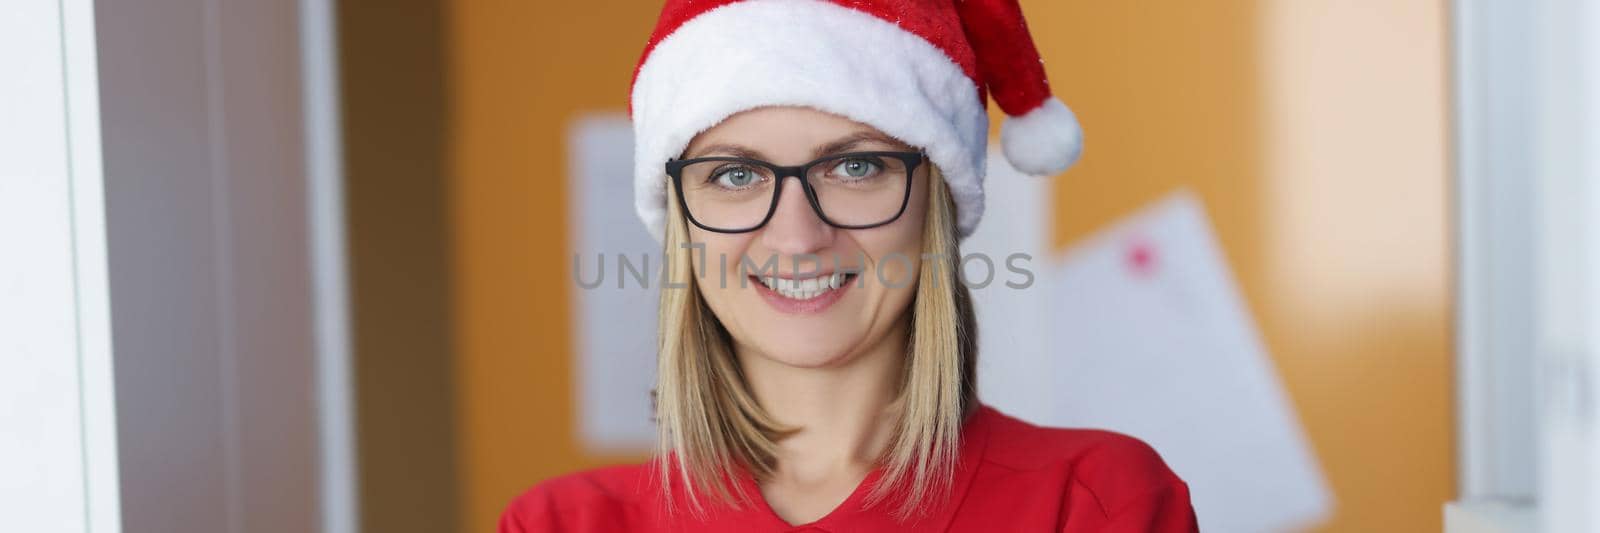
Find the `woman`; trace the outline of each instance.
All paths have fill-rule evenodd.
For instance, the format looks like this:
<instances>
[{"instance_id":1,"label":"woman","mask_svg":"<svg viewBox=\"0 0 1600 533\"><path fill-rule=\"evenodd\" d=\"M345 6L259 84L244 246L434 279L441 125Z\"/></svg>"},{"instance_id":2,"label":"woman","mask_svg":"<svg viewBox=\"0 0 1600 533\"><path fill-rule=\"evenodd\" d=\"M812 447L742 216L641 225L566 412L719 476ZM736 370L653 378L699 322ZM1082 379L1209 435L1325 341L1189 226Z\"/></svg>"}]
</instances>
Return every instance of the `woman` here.
<instances>
[{"instance_id":1,"label":"woman","mask_svg":"<svg viewBox=\"0 0 1600 533\"><path fill-rule=\"evenodd\" d=\"M1010 115L1000 135L1009 162L1023 171L1043 175L1062 171L1076 159L1080 144L1076 120L1050 92L1015 0L751 0L747 1L669 0L635 74L631 107L636 131L636 209L668 253L672 284L662 287L655 411L662 450L648 463L597 469L546 480L509 504L500 531L1194 531L1196 526L1186 487L1151 448L1134 438L1105 431L1041 428L982 405L976 391L976 326L969 294L954 271L958 241L973 230L982 212L982 178L988 131L985 91Z\"/></svg>"}]
</instances>

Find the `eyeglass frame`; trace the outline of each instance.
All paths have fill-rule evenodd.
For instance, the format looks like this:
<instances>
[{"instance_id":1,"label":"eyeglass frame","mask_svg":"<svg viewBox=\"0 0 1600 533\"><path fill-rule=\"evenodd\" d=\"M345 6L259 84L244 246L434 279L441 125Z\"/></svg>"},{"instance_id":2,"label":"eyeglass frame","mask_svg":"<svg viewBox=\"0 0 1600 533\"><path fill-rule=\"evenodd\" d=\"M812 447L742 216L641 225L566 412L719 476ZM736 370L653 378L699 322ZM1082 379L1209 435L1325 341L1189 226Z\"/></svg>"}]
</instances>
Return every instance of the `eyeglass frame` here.
<instances>
[{"instance_id":1,"label":"eyeglass frame","mask_svg":"<svg viewBox=\"0 0 1600 533\"><path fill-rule=\"evenodd\" d=\"M799 180L808 203L816 215L829 226L841 229L869 229L883 226L897 221L904 213L909 204L916 168L928 158L922 151L862 151L827 155L797 166L784 166L757 159L729 156L711 156L685 159L671 158L665 164L666 173L672 178L680 207L690 222L703 230L726 234L749 233L763 228L773 217L781 197L784 180L792 176ZM837 224L824 213L812 184L806 179L806 175L814 166L828 161L848 159L853 156L864 157L890 157L898 159L906 165L905 182L901 205L894 215L881 222L861 225ZM758 223L744 229L727 229L710 227L700 222L688 206L682 184L682 170L691 164L715 161L737 162L756 165L772 171L775 181L773 195L766 214Z\"/></svg>"}]
</instances>

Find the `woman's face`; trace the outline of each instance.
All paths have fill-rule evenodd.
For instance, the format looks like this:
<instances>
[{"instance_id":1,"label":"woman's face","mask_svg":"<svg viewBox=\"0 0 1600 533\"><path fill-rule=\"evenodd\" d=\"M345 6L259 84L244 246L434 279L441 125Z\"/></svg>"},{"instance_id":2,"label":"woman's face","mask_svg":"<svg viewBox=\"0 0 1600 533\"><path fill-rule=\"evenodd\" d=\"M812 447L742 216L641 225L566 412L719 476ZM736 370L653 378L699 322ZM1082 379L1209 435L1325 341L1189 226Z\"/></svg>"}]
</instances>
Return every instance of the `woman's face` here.
<instances>
[{"instance_id":1,"label":"woman's face","mask_svg":"<svg viewBox=\"0 0 1600 533\"><path fill-rule=\"evenodd\" d=\"M840 366L889 339L906 339L907 310L915 292L926 209L928 164L917 165L906 210L891 223L868 229L839 229L825 223L811 207L798 179L780 179L780 200L768 223L753 232L726 234L689 226L691 242L705 249L692 251L699 287L707 303L730 333L739 352L798 367ZM697 136L686 149L684 157L745 156L787 166L797 166L830 154L867 151L917 151L869 126L835 115L803 107L764 107L738 113ZM836 274L845 277L839 288L828 288ZM696 187L685 176L684 189ZM827 153L816 152L832 145Z\"/></svg>"}]
</instances>

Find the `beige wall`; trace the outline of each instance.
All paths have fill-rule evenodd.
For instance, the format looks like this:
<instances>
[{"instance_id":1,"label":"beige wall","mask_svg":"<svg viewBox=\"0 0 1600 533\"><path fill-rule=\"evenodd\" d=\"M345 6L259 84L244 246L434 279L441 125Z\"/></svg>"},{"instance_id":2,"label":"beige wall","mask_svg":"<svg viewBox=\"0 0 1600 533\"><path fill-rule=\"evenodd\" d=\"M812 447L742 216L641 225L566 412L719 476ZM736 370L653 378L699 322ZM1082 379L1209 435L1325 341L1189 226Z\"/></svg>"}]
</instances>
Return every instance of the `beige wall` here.
<instances>
[{"instance_id":1,"label":"beige wall","mask_svg":"<svg viewBox=\"0 0 1600 533\"><path fill-rule=\"evenodd\" d=\"M1056 180L1056 242L1062 245L1178 186L1188 186L1201 195L1338 500L1327 531L1437 531L1441 504L1453 495L1446 102L1445 6L1439 1L1221 0L1206 2L1063 2L1023 1L1056 91L1079 112L1089 136L1082 165ZM573 438L570 322L567 316L563 134L570 118L586 111L625 109L629 77L660 2L607 1L538 3L463 1L449 7L448 120L455 365L456 439L462 531L487 531L508 499L539 479L580 468L638 457L594 457L578 449Z\"/></svg>"}]
</instances>

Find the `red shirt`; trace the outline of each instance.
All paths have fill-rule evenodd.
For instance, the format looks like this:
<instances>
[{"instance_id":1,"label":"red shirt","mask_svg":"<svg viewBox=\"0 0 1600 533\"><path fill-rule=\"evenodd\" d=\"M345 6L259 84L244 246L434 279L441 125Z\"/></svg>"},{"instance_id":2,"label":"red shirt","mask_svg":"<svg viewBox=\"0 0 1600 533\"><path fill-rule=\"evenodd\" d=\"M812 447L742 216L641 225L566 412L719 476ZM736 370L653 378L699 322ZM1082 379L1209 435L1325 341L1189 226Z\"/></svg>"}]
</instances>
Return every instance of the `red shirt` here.
<instances>
[{"instance_id":1,"label":"red shirt","mask_svg":"<svg viewBox=\"0 0 1600 533\"><path fill-rule=\"evenodd\" d=\"M698 532L771 532L794 531L843 532L941 531L956 532L1195 532L1197 527L1186 484L1175 475L1152 448L1136 438L1109 431L1047 428L1026 423L983 404L963 426L960 455L951 497L916 520L899 524L891 515L894 500L867 509L860 508L870 488L883 471L875 468L846 500L826 516L806 524L791 525L783 521L761 498L756 483L746 472L737 480L756 501L737 510L716 503L711 495L700 495L709 509L702 520L683 510L668 518L664 513L653 463L609 467L569 474L542 482L512 501L499 520L499 533L524 533L558 531L599 532L693 531ZM674 485L673 495L682 503L682 485Z\"/></svg>"}]
</instances>

